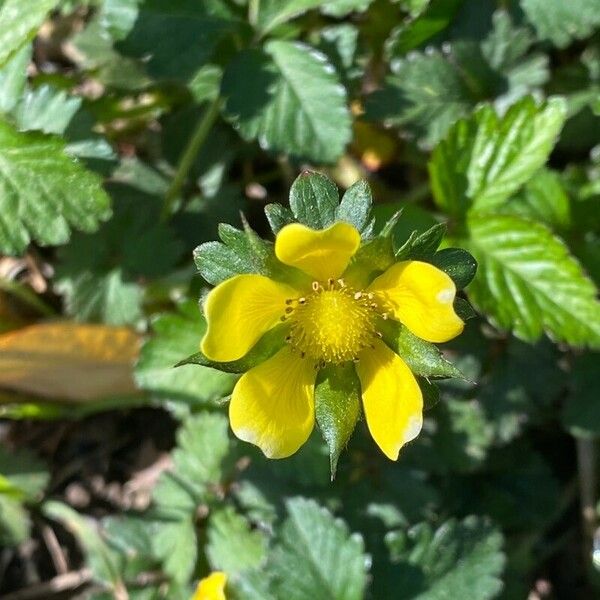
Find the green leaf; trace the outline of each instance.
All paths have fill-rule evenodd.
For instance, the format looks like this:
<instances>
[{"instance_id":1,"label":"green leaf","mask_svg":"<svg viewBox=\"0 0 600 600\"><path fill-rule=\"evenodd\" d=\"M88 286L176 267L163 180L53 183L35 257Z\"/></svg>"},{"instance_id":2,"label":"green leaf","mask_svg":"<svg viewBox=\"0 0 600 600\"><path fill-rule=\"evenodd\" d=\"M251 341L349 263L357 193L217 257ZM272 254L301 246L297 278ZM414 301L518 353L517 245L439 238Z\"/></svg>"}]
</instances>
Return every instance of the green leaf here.
<instances>
[{"instance_id":1,"label":"green leaf","mask_svg":"<svg viewBox=\"0 0 600 600\"><path fill-rule=\"evenodd\" d=\"M431 146L444 136L451 125L459 118L467 115L475 104L488 96L488 88L493 87L495 74L486 72L483 80L480 71L490 70L477 47L471 43L468 62L455 56L454 63L437 51L413 55L395 64L395 72L386 79L386 84L384 88L367 97L366 112L368 118L380 121L389 126L398 126L406 128L424 141L427 146Z\"/></svg>"},{"instance_id":2,"label":"green leaf","mask_svg":"<svg viewBox=\"0 0 600 600\"><path fill-rule=\"evenodd\" d=\"M174 470L162 474L153 493L154 509L151 517L157 521L158 528L153 540L153 550L156 556L162 560L165 572L178 582L185 582L189 580L196 564L199 545L196 528L197 509L201 502L211 502L218 493L218 487L223 476L223 464L229 452L228 425L227 419L219 414L201 413L187 419L177 434L177 446L173 453Z\"/></svg>"},{"instance_id":3,"label":"green leaf","mask_svg":"<svg viewBox=\"0 0 600 600\"><path fill-rule=\"evenodd\" d=\"M585 275L562 241L541 224L514 216L475 214L469 220L470 241L469 246L479 263L479 274L470 285L468 293L470 300L500 327L511 330L519 337L527 341L536 341L544 331L554 339L576 345L600 346L600 305L596 299L597 289Z\"/></svg>"},{"instance_id":4,"label":"green leaf","mask_svg":"<svg viewBox=\"0 0 600 600\"><path fill-rule=\"evenodd\" d=\"M584 39L591 35L600 24L600 13L596 0L571 0L567 2L560 0L521 0L520 4L528 20L534 27L540 39L550 39L558 48L566 48L573 40Z\"/></svg>"},{"instance_id":5,"label":"green leaf","mask_svg":"<svg viewBox=\"0 0 600 600\"><path fill-rule=\"evenodd\" d=\"M137 283L128 281L122 270L118 268L105 272L98 272L80 271L68 265L63 264L57 272L58 276L54 289L65 298L65 312L83 322L100 322L112 325L121 325L135 323L141 316L142 290Z\"/></svg>"},{"instance_id":6,"label":"green leaf","mask_svg":"<svg viewBox=\"0 0 600 600\"><path fill-rule=\"evenodd\" d=\"M482 106L470 119L459 121L450 131L447 137L435 148L429 166L434 198L439 206L453 216L462 216L471 206L476 209L490 209L501 204L521 187L547 160L566 117L566 108L563 98L553 98L539 106L529 97L514 104L503 117L499 118L490 105Z\"/></svg>"},{"instance_id":7,"label":"green leaf","mask_svg":"<svg viewBox=\"0 0 600 600\"><path fill-rule=\"evenodd\" d=\"M315 598L337 600L358 600L362 598L366 582L366 560L362 539L358 536L349 534L347 526L340 520L336 519L325 509L318 506L314 501L301 498L290 499L286 504L289 516L281 529L280 542L272 554L270 569L276 579L277 597L293 600L314 600Z\"/></svg>"},{"instance_id":8,"label":"green leaf","mask_svg":"<svg viewBox=\"0 0 600 600\"><path fill-rule=\"evenodd\" d=\"M464 376L458 368L447 360L443 356L435 345L419 338L410 332L406 327L395 321L380 321L378 326L386 343L403 359L415 374L423 377L454 378L464 379Z\"/></svg>"},{"instance_id":9,"label":"green leaf","mask_svg":"<svg viewBox=\"0 0 600 600\"><path fill-rule=\"evenodd\" d=\"M32 239L43 245L54 245L66 242L70 234L70 226L85 231L95 231L100 221L110 217L110 200L102 188L100 179L64 153L64 144L59 138L35 133L19 133L6 123L0 120L0 251L11 254L17 254L23 251Z\"/></svg>"},{"instance_id":10,"label":"green leaf","mask_svg":"<svg viewBox=\"0 0 600 600\"><path fill-rule=\"evenodd\" d=\"M171 79L189 81L201 67L207 63L219 40L231 26L227 21L210 14L210 10L194 0L178 0L166 3L161 0L146 0L141 7L136 21L128 36L117 46L123 53L143 60L150 76L159 79Z\"/></svg>"},{"instance_id":11,"label":"green leaf","mask_svg":"<svg viewBox=\"0 0 600 600\"><path fill-rule=\"evenodd\" d=\"M207 531L208 542L206 548L206 553L212 570L218 570L226 572L230 576L234 576L246 571L259 567L266 560L267 542L265 535L259 530L251 530L248 521L230 506L226 506L211 514Z\"/></svg>"},{"instance_id":12,"label":"green leaf","mask_svg":"<svg viewBox=\"0 0 600 600\"><path fill-rule=\"evenodd\" d=\"M470 253L463 249L459 248L452 248L448 247L437 252L431 257L427 261L440 269L449 275L456 285L458 289L464 289L473 279L477 271L477 262Z\"/></svg>"},{"instance_id":13,"label":"green leaf","mask_svg":"<svg viewBox=\"0 0 600 600\"><path fill-rule=\"evenodd\" d=\"M354 225L359 232L363 233L370 223L370 219L372 204L372 195L370 187L366 180L359 180L347 189L343 196L339 205L336 209L336 221L344 221Z\"/></svg>"},{"instance_id":14,"label":"green leaf","mask_svg":"<svg viewBox=\"0 0 600 600\"><path fill-rule=\"evenodd\" d=\"M136 382L141 388L167 398L183 399L195 403L201 404L213 402L227 395L232 391L236 378L232 375L201 366L191 365L174 368L176 364L188 355L197 352L201 340L206 330L206 323L196 302L190 300L180 305L177 313L164 313L153 322L154 336L144 343L135 372Z\"/></svg>"},{"instance_id":15,"label":"green leaf","mask_svg":"<svg viewBox=\"0 0 600 600\"><path fill-rule=\"evenodd\" d=\"M331 474L333 478L336 472L338 459L349 440L353 432L361 411L361 396L360 385L353 364L349 363L344 365L330 366L320 370L315 391L315 409L317 422L329 449Z\"/></svg>"},{"instance_id":16,"label":"green leaf","mask_svg":"<svg viewBox=\"0 0 600 600\"><path fill-rule=\"evenodd\" d=\"M333 181L321 173L309 171L304 171L297 178L291 186L289 200L291 210L298 222L302 223L314 229L324 229L330 226L336 220L336 213L339 209L339 195L337 187Z\"/></svg>"},{"instance_id":17,"label":"green leaf","mask_svg":"<svg viewBox=\"0 0 600 600\"><path fill-rule=\"evenodd\" d=\"M575 358L572 369L570 390L563 408L562 421L565 427L575 435L583 437L600 437L600 405L598 401L600 389L598 383L598 366L600 358L600 353L588 353Z\"/></svg>"},{"instance_id":18,"label":"green leaf","mask_svg":"<svg viewBox=\"0 0 600 600\"><path fill-rule=\"evenodd\" d=\"M418 47L431 38L445 29L449 25L461 4L465 0L438 0L429 3L423 12L410 22L399 27L392 35L391 42L388 42L389 49L392 54L398 56L404 55L409 51Z\"/></svg>"},{"instance_id":19,"label":"green leaf","mask_svg":"<svg viewBox=\"0 0 600 600\"><path fill-rule=\"evenodd\" d=\"M340 157L351 138L351 121L348 109L345 88L340 84L333 68L327 61L326 57L309 46L295 42L274 40L267 43L262 50L247 50L240 52L226 68L223 79L221 92L225 100L224 113L245 139L257 139L263 148L275 152L284 152L297 157L310 159L316 162L331 163Z\"/></svg>"},{"instance_id":20,"label":"green leaf","mask_svg":"<svg viewBox=\"0 0 600 600\"><path fill-rule=\"evenodd\" d=\"M60 0L30 0L26 2L19 0L5 0L0 7L0 67L4 65L10 58L33 38L44 21L48 13L56 7Z\"/></svg>"},{"instance_id":21,"label":"green leaf","mask_svg":"<svg viewBox=\"0 0 600 600\"><path fill-rule=\"evenodd\" d=\"M56 290L64 294L67 313L83 321L97 321L117 325L133 323L141 316L142 289L139 283L140 279L156 277L168 273L180 256L181 248L170 227L159 222L160 201L156 198L142 194L130 188L115 185L110 188L114 198L114 216L95 233L87 235L75 234L69 244L60 250L61 262L57 265Z\"/></svg>"},{"instance_id":22,"label":"green leaf","mask_svg":"<svg viewBox=\"0 0 600 600\"><path fill-rule=\"evenodd\" d=\"M326 4L328 0L261 0L257 22L258 28L262 36L280 25L297 17L310 10Z\"/></svg>"},{"instance_id":23,"label":"green leaf","mask_svg":"<svg viewBox=\"0 0 600 600\"><path fill-rule=\"evenodd\" d=\"M528 181L521 192L507 201L506 205L502 207L502 212L519 216L543 223L555 231L563 231L568 229L570 225L570 201L563 187L558 173L545 169L541 169Z\"/></svg>"},{"instance_id":24,"label":"green leaf","mask_svg":"<svg viewBox=\"0 0 600 600\"><path fill-rule=\"evenodd\" d=\"M24 90L27 79L27 67L31 59L32 53L32 49L31 45L27 44L14 54L10 59L0 70L0 113L8 113L16 106Z\"/></svg>"},{"instance_id":25,"label":"green leaf","mask_svg":"<svg viewBox=\"0 0 600 600\"><path fill-rule=\"evenodd\" d=\"M470 516L461 521L451 519L434 531L429 523L422 523L415 526L406 533L402 532L388 534L386 541L392 552L393 561L397 563L394 572L395 585L402 590L403 597L424 600L440 600L450 597L484 600L495 598L502 588L502 583L499 578L503 571L505 559L502 550L502 534L492 527L488 521L480 517Z\"/></svg>"},{"instance_id":26,"label":"green leaf","mask_svg":"<svg viewBox=\"0 0 600 600\"><path fill-rule=\"evenodd\" d=\"M14 114L17 127L21 130L36 130L51 134L63 134L71 120L81 105L81 98L69 97L65 91L55 89L49 85L43 85L33 90L29 90L17 107Z\"/></svg>"}]
</instances>

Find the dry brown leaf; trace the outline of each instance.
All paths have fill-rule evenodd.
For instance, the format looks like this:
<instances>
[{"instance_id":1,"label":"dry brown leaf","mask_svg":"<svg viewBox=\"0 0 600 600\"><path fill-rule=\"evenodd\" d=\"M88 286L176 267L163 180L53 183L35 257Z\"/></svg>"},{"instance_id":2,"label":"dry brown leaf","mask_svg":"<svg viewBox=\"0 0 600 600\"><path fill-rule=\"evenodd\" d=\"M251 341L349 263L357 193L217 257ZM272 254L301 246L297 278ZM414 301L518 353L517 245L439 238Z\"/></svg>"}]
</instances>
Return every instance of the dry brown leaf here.
<instances>
[{"instance_id":1,"label":"dry brown leaf","mask_svg":"<svg viewBox=\"0 0 600 600\"><path fill-rule=\"evenodd\" d=\"M109 396L130 394L135 392L133 377L133 366L138 354L140 340L136 334L127 328L80 324L65 322L35 324L0 336L0 387L53 399L81 401L100 399Z\"/></svg>"}]
</instances>

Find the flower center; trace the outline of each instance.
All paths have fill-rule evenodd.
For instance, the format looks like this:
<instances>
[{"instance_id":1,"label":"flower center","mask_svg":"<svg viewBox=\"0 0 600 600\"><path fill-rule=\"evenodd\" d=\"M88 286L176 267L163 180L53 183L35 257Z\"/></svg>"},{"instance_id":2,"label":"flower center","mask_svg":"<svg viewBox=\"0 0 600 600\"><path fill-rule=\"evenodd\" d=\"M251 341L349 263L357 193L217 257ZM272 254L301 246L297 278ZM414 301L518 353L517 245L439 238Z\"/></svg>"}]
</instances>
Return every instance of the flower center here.
<instances>
[{"instance_id":1,"label":"flower center","mask_svg":"<svg viewBox=\"0 0 600 600\"><path fill-rule=\"evenodd\" d=\"M295 350L299 351L302 357L307 356L317 361L317 365L328 363L339 363L352 360L356 360L361 350L372 345L374 336L380 336L375 329L375 320L378 313L378 307L374 300L373 294L358 291L346 286L342 280L335 281L330 279L325 287L318 282L313 282L311 294L301 298L287 300L286 314L282 319L290 322L290 331L286 340Z\"/></svg>"}]
</instances>

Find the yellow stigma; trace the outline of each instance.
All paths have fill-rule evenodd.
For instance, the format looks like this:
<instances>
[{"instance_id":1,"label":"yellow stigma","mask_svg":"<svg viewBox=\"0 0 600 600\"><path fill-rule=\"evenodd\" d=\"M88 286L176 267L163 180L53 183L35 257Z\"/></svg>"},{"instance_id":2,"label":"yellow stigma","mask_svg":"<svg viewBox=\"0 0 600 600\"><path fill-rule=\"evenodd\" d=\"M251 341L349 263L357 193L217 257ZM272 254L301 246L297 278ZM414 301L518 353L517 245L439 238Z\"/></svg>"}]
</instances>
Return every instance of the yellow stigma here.
<instances>
[{"instance_id":1,"label":"yellow stigma","mask_svg":"<svg viewBox=\"0 0 600 600\"><path fill-rule=\"evenodd\" d=\"M317 282L313 283L311 294L301 298L289 300L284 319L290 321L290 331L287 340L295 350L299 351L302 357L306 356L315 360L318 364L327 363L340 363L356 359L361 350L372 345L374 336L378 335L374 327L377 306L373 301L372 294L368 294L346 287L342 279L335 282L330 279L325 288Z\"/></svg>"}]
</instances>

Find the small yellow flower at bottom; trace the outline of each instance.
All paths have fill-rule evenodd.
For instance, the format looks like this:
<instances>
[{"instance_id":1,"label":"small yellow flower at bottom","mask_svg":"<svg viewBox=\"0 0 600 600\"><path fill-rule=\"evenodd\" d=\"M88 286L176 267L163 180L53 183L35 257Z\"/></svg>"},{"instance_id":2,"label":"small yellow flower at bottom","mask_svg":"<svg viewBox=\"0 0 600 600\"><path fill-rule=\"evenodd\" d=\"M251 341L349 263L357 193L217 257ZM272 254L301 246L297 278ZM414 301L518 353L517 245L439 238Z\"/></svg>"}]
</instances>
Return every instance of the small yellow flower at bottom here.
<instances>
[{"instance_id":1,"label":"small yellow flower at bottom","mask_svg":"<svg viewBox=\"0 0 600 600\"><path fill-rule=\"evenodd\" d=\"M200 581L194 594L191 600L226 600L224 589L227 582L227 577L225 573L216 571L212 573L208 576Z\"/></svg>"},{"instance_id":2,"label":"small yellow flower at bottom","mask_svg":"<svg viewBox=\"0 0 600 600\"><path fill-rule=\"evenodd\" d=\"M233 391L229 408L231 427L238 438L257 445L268 458L284 458L296 452L309 437L315 423L315 386L319 371L326 367L354 363L360 384L365 418L372 436L385 455L395 461L402 446L417 436L421 430L423 402L421 390L410 368L385 342L379 330L386 319L400 322L417 337L432 343L446 342L463 332L464 323L453 310L456 286L448 275L431 264L416 260L396 262L383 271L367 269L368 276L353 271L352 261L361 243L360 233L351 224L339 222L323 230L314 230L297 223L284 226L276 236L275 255L280 262L304 273L304 279L292 285L257 274L241 274L225 280L209 293L205 306L207 330L200 348L209 359L220 362L237 360L247 354L267 331L278 325L285 329L285 346L270 358L246 372L237 383Z\"/></svg>"}]
</instances>

